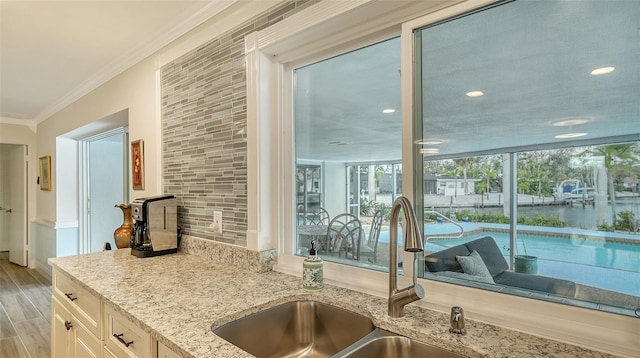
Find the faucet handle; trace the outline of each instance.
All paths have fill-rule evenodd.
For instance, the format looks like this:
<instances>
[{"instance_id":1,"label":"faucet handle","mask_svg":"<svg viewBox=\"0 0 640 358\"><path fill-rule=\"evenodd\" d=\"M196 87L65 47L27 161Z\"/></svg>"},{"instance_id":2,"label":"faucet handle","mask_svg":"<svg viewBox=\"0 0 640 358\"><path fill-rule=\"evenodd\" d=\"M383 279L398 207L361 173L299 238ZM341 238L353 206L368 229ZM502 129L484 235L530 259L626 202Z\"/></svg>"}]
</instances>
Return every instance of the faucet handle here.
<instances>
[{"instance_id":1,"label":"faucet handle","mask_svg":"<svg viewBox=\"0 0 640 358\"><path fill-rule=\"evenodd\" d=\"M466 331L464 319L464 312L462 308L463 307L455 306L451 308L450 326L449 331L451 333L466 335Z\"/></svg>"}]
</instances>

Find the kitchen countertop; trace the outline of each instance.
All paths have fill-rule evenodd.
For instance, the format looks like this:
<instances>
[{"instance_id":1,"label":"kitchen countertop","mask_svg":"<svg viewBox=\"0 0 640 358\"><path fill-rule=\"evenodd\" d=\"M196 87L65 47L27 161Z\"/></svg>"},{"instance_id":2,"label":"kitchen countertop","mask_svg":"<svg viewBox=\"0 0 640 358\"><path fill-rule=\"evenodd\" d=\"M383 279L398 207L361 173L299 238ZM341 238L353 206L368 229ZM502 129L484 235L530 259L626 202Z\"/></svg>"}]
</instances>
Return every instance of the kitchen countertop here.
<instances>
[{"instance_id":1,"label":"kitchen countertop","mask_svg":"<svg viewBox=\"0 0 640 358\"><path fill-rule=\"evenodd\" d=\"M615 357L611 355L466 319L467 336L449 334L449 315L411 305L405 306L405 318L390 318L387 314L387 300L374 296L326 284L321 291L313 292L302 289L301 278L273 271L262 273L245 270L196 255L181 253L141 259L131 256L129 248L84 255L52 258L48 261L53 267L90 291L100 296L104 302L131 319L137 325L177 353L187 357L250 357L252 356L213 334L210 327L214 323L219 325L278 304L298 300L316 300L369 316L378 327L423 341L448 350L471 357L525 357L538 356L561 357Z\"/></svg>"}]
</instances>

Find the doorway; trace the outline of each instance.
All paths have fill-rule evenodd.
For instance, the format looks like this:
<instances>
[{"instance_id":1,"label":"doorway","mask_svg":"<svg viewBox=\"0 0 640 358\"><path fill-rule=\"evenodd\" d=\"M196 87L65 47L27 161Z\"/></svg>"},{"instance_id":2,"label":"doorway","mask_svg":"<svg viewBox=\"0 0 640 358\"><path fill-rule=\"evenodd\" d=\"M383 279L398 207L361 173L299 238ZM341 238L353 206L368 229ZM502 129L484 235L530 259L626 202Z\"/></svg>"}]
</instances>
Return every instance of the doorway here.
<instances>
[{"instance_id":1,"label":"doorway","mask_svg":"<svg viewBox=\"0 0 640 358\"><path fill-rule=\"evenodd\" d=\"M89 253L102 251L108 242L112 249L116 248L113 236L114 231L123 223L123 215L121 210L115 207L116 205L129 202L127 177L128 133L125 126L104 133L80 140L80 170L81 182L80 209L81 217L80 224L81 228L80 253Z\"/></svg>"},{"instance_id":2,"label":"doorway","mask_svg":"<svg viewBox=\"0 0 640 358\"><path fill-rule=\"evenodd\" d=\"M27 267L28 263L28 245L27 204L28 152L28 145L10 144L0 144L0 251L9 251L9 261L18 265Z\"/></svg>"}]
</instances>

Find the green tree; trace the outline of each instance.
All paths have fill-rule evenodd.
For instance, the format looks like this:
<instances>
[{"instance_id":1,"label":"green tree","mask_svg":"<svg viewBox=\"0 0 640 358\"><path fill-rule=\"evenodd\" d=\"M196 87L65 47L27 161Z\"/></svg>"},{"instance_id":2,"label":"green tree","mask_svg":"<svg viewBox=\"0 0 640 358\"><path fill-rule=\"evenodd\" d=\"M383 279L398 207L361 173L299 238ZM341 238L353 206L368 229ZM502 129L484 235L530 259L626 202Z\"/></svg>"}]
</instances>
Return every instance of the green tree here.
<instances>
[{"instance_id":1,"label":"green tree","mask_svg":"<svg viewBox=\"0 0 640 358\"><path fill-rule=\"evenodd\" d=\"M492 181L498 178L499 174L500 162L494 156L486 158L488 159L482 163L480 169L480 174L484 182L485 190L487 193L490 192L492 187L491 184Z\"/></svg>"},{"instance_id":2,"label":"green tree","mask_svg":"<svg viewBox=\"0 0 640 358\"><path fill-rule=\"evenodd\" d=\"M457 168L460 168L462 171L464 183L464 195L468 194L468 180L467 173L468 175L468 170L474 162L474 158L468 157L464 158L460 158L454 159L453 160ZM457 185L456 187L456 195L457 193Z\"/></svg>"}]
</instances>

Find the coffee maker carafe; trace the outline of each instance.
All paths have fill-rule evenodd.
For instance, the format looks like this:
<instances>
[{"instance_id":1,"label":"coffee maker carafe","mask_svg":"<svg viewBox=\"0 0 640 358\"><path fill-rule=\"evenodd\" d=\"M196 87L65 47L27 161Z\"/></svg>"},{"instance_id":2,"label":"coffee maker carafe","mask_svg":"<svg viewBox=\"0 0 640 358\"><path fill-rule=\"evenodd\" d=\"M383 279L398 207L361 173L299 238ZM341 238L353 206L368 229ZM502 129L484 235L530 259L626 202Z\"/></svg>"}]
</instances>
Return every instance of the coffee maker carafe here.
<instances>
[{"instance_id":1,"label":"coffee maker carafe","mask_svg":"<svg viewBox=\"0 0 640 358\"><path fill-rule=\"evenodd\" d=\"M131 254L138 257L147 257L168 254L177 252L178 239L177 236L177 200L174 195L161 195L150 197L137 199L132 202L131 207L132 217L134 224L130 239Z\"/></svg>"}]
</instances>

